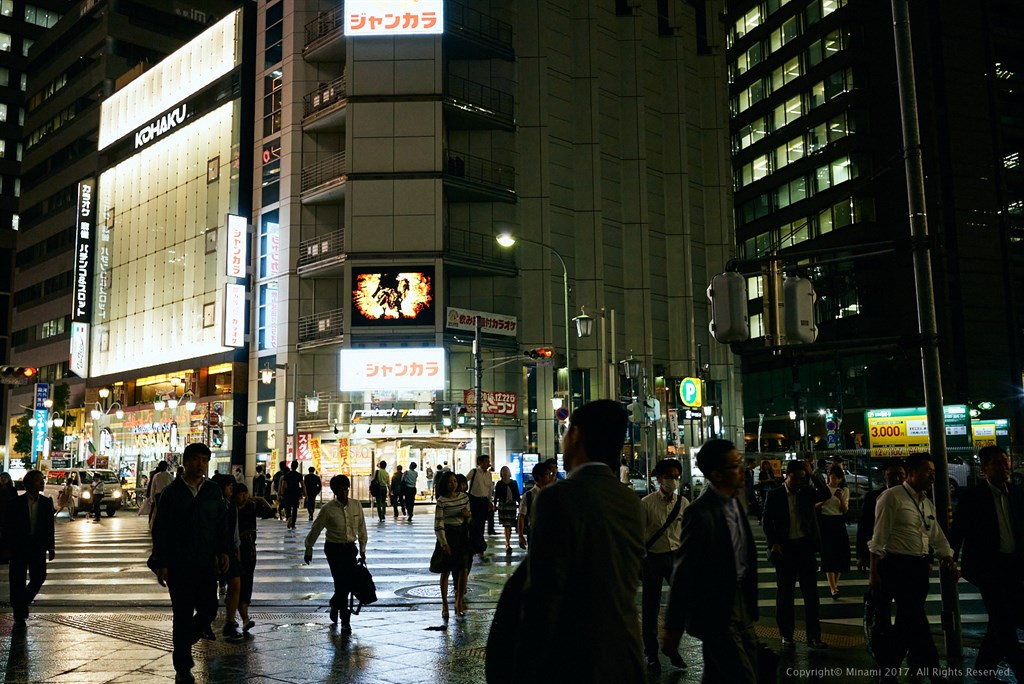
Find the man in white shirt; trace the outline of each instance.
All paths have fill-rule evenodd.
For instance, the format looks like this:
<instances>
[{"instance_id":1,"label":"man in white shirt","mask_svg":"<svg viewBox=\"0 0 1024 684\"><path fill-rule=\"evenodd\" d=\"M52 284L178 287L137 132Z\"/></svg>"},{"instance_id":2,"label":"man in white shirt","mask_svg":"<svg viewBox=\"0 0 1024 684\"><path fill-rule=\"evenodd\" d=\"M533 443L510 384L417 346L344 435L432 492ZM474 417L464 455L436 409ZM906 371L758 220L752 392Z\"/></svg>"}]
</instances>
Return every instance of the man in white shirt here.
<instances>
[{"instance_id":1,"label":"man in white shirt","mask_svg":"<svg viewBox=\"0 0 1024 684\"><path fill-rule=\"evenodd\" d=\"M928 453L914 453L906 461L907 479L903 484L888 489L878 498L872 539L867 543L871 556L869 586L895 601L897 607L894 629L889 639L879 639L879 643L886 643L890 646L875 655L884 672L897 672L905 656L913 672L920 671L933 682L944 681L939 670L939 656L931 634L924 605L929 591L930 545L955 580L959 577L952 550L936 518L934 505L926 495L934 483L936 469ZM897 681L893 677L881 681Z\"/></svg>"},{"instance_id":2,"label":"man in white shirt","mask_svg":"<svg viewBox=\"0 0 1024 684\"><path fill-rule=\"evenodd\" d=\"M659 672L661 668L658 655L658 615L660 608L663 583L671 581L675 553L679 546L682 515L689 501L677 493L682 471L681 463L675 458L664 458L656 464L652 473L660 485L658 490L647 495L641 501L644 523L645 544L647 552L642 564L642 634L648 669ZM676 668L685 669L686 664L676 650L664 653Z\"/></svg>"},{"instance_id":3,"label":"man in white shirt","mask_svg":"<svg viewBox=\"0 0 1024 684\"><path fill-rule=\"evenodd\" d=\"M150 482L150 492L151 504L149 518L151 525L154 513L159 503L160 497L165 488L172 482L174 478L169 469L167 461L162 461L158 464Z\"/></svg>"},{"instance_id":4,"label":"man in white shirt","mask_svg":"<svg viewBox=\"0 0 1024 684\"><path fill-rule=\"evenodd\" d=\"M468 492L472 517L470 523L470 547L473 554L480 554L481 560L486 560L484 555L487 547L484 532L487 521L494 509L492 500L493 496L494 484L490 469L490 457L482 453L477 459L477 467L467 473L469 488Z\"/></svg>"}]
</instances>

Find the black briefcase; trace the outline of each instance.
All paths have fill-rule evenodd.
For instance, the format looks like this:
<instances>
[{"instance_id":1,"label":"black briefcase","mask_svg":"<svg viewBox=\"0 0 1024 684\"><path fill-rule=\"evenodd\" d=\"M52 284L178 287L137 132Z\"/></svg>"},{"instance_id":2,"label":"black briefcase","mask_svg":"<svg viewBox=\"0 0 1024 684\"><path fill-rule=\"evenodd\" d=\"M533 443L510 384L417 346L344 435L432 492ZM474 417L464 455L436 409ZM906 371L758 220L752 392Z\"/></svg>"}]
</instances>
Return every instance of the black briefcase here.
<instances>
[{"instance_id":1,"label":"black briefcase","mask_svg":"<svg viewBox=\"0 0 1024 684\"><path fill-rule=\"evenodd\" d=\"M350 609L352 613L358 615L363 605L368 605L377 601L376 588L371 574L363 562L359 562L352 572L352 593L350 599Z\"/></svg>"}]
</instances>

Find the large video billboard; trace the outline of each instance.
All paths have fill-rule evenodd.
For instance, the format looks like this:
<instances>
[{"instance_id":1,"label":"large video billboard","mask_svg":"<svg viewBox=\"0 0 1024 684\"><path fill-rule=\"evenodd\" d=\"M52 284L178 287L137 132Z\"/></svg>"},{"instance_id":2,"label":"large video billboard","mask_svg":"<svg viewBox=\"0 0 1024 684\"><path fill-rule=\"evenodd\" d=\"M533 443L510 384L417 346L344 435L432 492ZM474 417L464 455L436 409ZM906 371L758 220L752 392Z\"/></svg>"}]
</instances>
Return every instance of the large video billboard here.
<instances>
[{"instance_id":1,"label":"large video billboard","mask_svg":"<svg viewBox=\"0 0 1024 684\"><path fill-rule=\"evenodd\" d=\"M434 269L430 267L402 267L391 269L353 269L352 312L352 326L435 325L435 290Z\"/></svg>"}]
</instances>

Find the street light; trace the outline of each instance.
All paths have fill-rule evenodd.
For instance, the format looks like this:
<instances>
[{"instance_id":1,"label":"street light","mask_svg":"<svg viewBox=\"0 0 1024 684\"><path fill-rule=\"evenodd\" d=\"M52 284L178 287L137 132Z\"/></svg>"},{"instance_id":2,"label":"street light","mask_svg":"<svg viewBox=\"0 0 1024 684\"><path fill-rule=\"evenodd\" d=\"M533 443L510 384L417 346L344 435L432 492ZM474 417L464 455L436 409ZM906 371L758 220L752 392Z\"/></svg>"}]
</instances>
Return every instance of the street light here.
<instances>
[{"instance_id":1,"label":"street light","mask_svg":"<svg viewBox=\"0 0 1024 684\"><path fill-rule=\"evenodd\" d=\"M611 341L610 346L610 356L613 360L616 355L615 343L616 339L615 330L615 310L602 308L596 312L601 318L600 342L599 347L600 355L599 392L602 397L615 400L616 384L613 378L609 377L610 373L605 352L606 328L605 324L606 320L610 320ZM585 307L581 306L581 314L573 318L579 338L587 338L593 335L594 319L586 313Z\"/></svg>"},{"instance_id":2,"label":"street light","mask_svg":"<svg viewBox=\"0 0 1024 684\"><path fill-rule=\"evenodd\" d=\"M573 404L572 381L570 354L570 330L568 270L565 262L560 253L547 243L523 238L518 238L506 231L496 236L496 240L500 246L508 248L514 246L518 241L539 246L548 249L559 261L563 271L563 295L565 334L565 353L566 359L568 408L571 413Z\"/></svg>"},{"instance_id":3,"label":"street light","mask_svg":"<svg viewBox=\"0 0 1024 684\"><path fill-rule=\"evenodd\" d=\"M298 459L298 438L295 421L295 396L297 381L293 378L291 382L291 399L286 401L286 435L291 436L293 443L293 459ZM260 371L260 381L265 385L271 384L275 377L277 369L284 373L285 392L287 396L289 380L288 376L289 370L289 364L274 364L273 369L269 362L265 362L264 366ZM312 413L317 411L310 408L309 398L307 396L307 410ZM318 410L319 399L317 396L315 406Z\"/></svg>"}]
</instances>

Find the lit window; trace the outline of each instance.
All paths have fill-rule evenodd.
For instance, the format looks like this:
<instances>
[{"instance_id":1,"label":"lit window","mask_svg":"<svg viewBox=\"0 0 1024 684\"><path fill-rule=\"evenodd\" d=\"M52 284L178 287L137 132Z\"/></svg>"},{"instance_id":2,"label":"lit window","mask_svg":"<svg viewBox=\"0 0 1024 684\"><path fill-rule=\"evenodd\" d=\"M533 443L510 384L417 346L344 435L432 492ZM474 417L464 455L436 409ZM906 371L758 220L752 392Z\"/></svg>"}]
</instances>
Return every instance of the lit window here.
<instances>
[{"instance_id":1,"label":"lit window","mask_svg":"<svg viewBox=\"0 0 1024 684\"><path fill-rule=\"evenodd\" d=\"M848 157L843 157L832 162L831 166L832 186L836 185L849 180L854 176L851 172L851 163Z\"/></svg>"},{"instance_id":2,"label":"lit window","mask_svg":"<svg viewBox=\"0 0 1024 684\"><path fill-rule=\"evenodd\" d=\"M1008 169L1012 169L1017 168L1020 164L1020 152L1014 152L1004 157L1003 162L1004 168Z\"/></svg>"},{"instance_id":3,"label":"lit window","mask_svg":"<svg viewBox=\"0 0 1024 684\"><path fill-rule=\"evenodd\" d=\"M763 323L763 314L758 313L750 316L748 320L749 324L750 336L751 339L759 338L764 336Z\"/></svg>"},{"instance_id":4,"label":"lit window","mask_svg":"<svg viewBox=\"0 0 1024 684\"><path fill-rule=\"evenodd\" d=\"M17 214L12 214L12 228L14 231L18 231L20 226L20 216Z\"/></svg>"},{"instance_id":5,"label":"lit window","mask_svg":"<svg viewBox=\"0 0 1024 684\"><path fill-rule=\"evenodd\" d=\"M12 42L12 38L10 34L6 33L0 33L0 50L7 52L11 52Z\"/></svg>"},{"instance_id":6,"label":"lit window","mask_svg":"<svg viewBox=\"0 0 1024 684\"><path fill-rule=\"evenodd\" d=\"M748 277L747 279L748 300L753 300L763 296L763 276Z\"/></svg>"},{"instance_id":7,"label":"lit window","mask_svg":"<svg viewBox=\"0 0 1024 684\"><path fill-rule=\"evenodd\" d=\"M756 181L761 179L767 176L769 172L769 161L767 155L761 155L753 160L752 164L753 168L753 180Z\"/></svg>"},{"instance_id":8,"label":"lit window","mask_svg":"<svg viewBox=\"0 0 1024 684\"><path fill-rule=\"evenodd\" d=\"M14 8L13 0L0 0L0 15L5 16L12 16Z\"/></svg>"}]
</instances>

